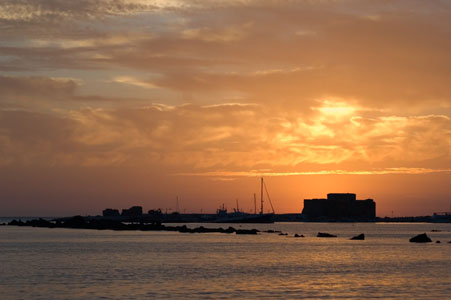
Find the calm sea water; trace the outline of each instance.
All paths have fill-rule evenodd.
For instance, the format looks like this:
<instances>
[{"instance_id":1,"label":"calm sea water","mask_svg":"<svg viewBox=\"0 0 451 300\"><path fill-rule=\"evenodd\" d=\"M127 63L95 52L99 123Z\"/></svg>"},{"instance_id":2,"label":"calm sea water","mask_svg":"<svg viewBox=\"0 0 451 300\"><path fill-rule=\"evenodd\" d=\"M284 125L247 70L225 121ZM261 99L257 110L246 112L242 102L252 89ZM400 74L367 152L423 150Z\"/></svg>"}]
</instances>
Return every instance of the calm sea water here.
<instances>
[{"instance_id":1,"label":"calm sea water","mask_svg":"<svg viewBox=\"0 0 451 300\"><path fill-rule=\"evenodd\" d=\"M276 234L244 235L210 234L192 234L168 232L125 232L0 226L0 299L6 299L247 299L451 299L451 243L451 224L311 223L278 223L265 225L231 225L235 227L282 230L291 236L280 236ZM423 232L442 243L414 244L408 242L409 237ZM337 234L339 238L315 238L318 231ZM349 237L364 232L367 239L363 241L350 241ZM294 233L304 234L306 238L292 238ZM209 224L214 227L228 227L228 224ZM207 224L190 224L193 227Z\"/></svg>"}]
</instances>

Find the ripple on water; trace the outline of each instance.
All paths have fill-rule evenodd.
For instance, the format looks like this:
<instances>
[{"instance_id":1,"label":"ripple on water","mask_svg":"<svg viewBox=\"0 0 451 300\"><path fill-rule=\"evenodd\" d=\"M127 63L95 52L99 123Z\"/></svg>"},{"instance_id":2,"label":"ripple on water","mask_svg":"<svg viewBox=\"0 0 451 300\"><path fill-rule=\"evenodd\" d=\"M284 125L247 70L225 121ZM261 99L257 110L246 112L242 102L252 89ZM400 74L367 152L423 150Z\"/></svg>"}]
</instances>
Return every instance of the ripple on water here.
<instances>
[{"instance_id":1,"label":"ripple on water","mask_svg":"<svg viewBox=\"0 0 451 300\"><path fill-rule=\"evenodd\" d=\"M418 233L427 232L433 240L451 240L451 224L389 224L291 223L283 224L262 225L260 229L277 229L290 234L301 233L307 237L298 239L274 234L263 234L255 236L242 236L219 234L191 234L156 232L125 232L7 227L0 227L0 281L3 299L139 299L143 298L162 299L235 299L256 299L267 298L290 299L359 299L363 298L420 299L447 298L451 292L451 263L449 256L451 245L447 243L422 245L412 245L407 239ZM339 238L323 239L314 237L318 231L337 234ZM365 233L367 239L363 241L349 241L350 237L361 232ZM251 228L258 225L243 225L242 228ZM441 232L430 232L438 228Z\"/></svg>"}]
</instances>

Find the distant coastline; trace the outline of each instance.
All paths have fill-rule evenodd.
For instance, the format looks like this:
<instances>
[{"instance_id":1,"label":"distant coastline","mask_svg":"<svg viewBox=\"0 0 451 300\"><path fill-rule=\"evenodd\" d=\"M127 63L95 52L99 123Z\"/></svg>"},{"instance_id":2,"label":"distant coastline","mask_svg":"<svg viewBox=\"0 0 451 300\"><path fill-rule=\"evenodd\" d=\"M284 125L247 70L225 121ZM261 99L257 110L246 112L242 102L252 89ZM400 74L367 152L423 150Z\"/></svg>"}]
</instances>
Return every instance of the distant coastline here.
<instances>
[{"instance_id":1,"label":"distant coastline","mask_svg":"<svg viewBox=\"0 0 451 300\"><path fill-rule=\"evenodd\" d=\"M437 216L418 216L396 217L376 217L370 220L361 219L357 220L352 219L348 220L344 219L340 220L331 220L326 218L311 220L308 219L300 213L287 213L285 214L274 214L274 222L308 222L331 223L348 223L353 222L357 223L362 222L385 223L451 223L451 218L437 218ZM216 215L212 214L191 213L185 214L179 213L173 214L162 214L161 223L214 223L213 221ZM115 217L93 216L83 216L88 220L109 220L123 222L142 222L146 223L151 221L145 213L141 216L137 217L127 217L119 216ZM5 225L14 220L29 221L39 219L50 221L52 220L57 221L57 220L64 221L73 217L59 217L15 216L13 217L0 217L0 225Z\"/></svg>"}]
</instances>

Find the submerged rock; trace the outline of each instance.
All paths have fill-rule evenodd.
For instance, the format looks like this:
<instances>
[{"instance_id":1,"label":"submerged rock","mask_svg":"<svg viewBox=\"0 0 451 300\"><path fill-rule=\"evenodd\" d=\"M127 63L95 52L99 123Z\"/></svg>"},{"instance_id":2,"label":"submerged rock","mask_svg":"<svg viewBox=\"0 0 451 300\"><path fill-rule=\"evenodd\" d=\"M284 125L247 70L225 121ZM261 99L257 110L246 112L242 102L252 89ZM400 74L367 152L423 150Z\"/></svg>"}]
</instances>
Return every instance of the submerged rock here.
<instances>
[{"instance_id":1,"label":"submerged rock","mask_svg":"<svg viewBox=\"0 0 451 300\"><path fill-rule=\"evenodd\" d=\"M425 243L432 242L432 240L425 234L427 233L423 233L411 238L409 241L411 242L418 243Z\"/></svg>"},{"instance_id":2,"label":"submerged rock","mask_svg":"<svg viewBox=\"0 0 451 300\"><path fill-rule=\"evenodd\" d=\"M332 234L326 233L318 232L317 237L337 237L337 236Z\"/></svg>"},{"instance_id":3,"label":"submerged rock","mask_svg":"<svg viewBox=\"0 0 451 300\"><path fill-rule=\"evenodd\" d=\"M365 236L363 232L362 234L360 234L351 238L351 240L365 240Z\"/></svg>"},{"instance_id":4,"label":"submerged rock","mask_svg":"<svg viewBox=\"0 0 451 300\"><path fill-rule=\"evenodd\" d=\"M296 238L300 237L304 237L304 235L300 234L302 235L298 235L297 233L293 236Z\"/></svg>"},{"instance_id":5,"label":"submerged rock","mask_svg":"<svg viewBox=\"0 0 451 300\"><path fill-rule=\"evenodd\" d=\"M438 239L436 242L437 243L441 243Z\"/></svg>"},{"instance_id":6,"label":"submerged rock","mask_svg":"<svg viewBox=\"0 0 451 300\"><path fill-rule=\"evenodd\" d=\"M236 229L236 234L257 234L258 230L256 229L238 229L237 231Z\"/></svg>"}]
</instances>

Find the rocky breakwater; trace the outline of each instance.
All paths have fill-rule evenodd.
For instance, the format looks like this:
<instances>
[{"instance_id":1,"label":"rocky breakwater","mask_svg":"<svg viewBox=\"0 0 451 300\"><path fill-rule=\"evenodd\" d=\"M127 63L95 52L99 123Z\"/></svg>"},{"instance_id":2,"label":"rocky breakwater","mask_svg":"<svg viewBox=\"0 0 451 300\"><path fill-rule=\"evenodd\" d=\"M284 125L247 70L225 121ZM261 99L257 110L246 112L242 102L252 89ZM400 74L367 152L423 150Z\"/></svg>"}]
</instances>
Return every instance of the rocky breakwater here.
<instances>
[{"instance_id":1,"label":"rocky breakwater","mask_svg":"<svg viewBox=\"0 0 451 300\"><path fill-rule=\"evenodd\" d=\"M256 234L260 231L256 229L236 229L232 227L225 228L207 228L202 226L194 228L189 228L185 225L179 226L165 226L158 222L150 223L134 223L126 224L119 221L103 219L90 219L79 216L75 216L62 220L50 221L42 219L38 219L26 221L26 222L14 220L8 223L8 225L17 226L26 226L50 228L62 228L85 229L106 230L129 231L135 230L146 231L173 231L183 233L218 233L233 234L231 233L240 234Z\"/></svg>"}]
</instances>

